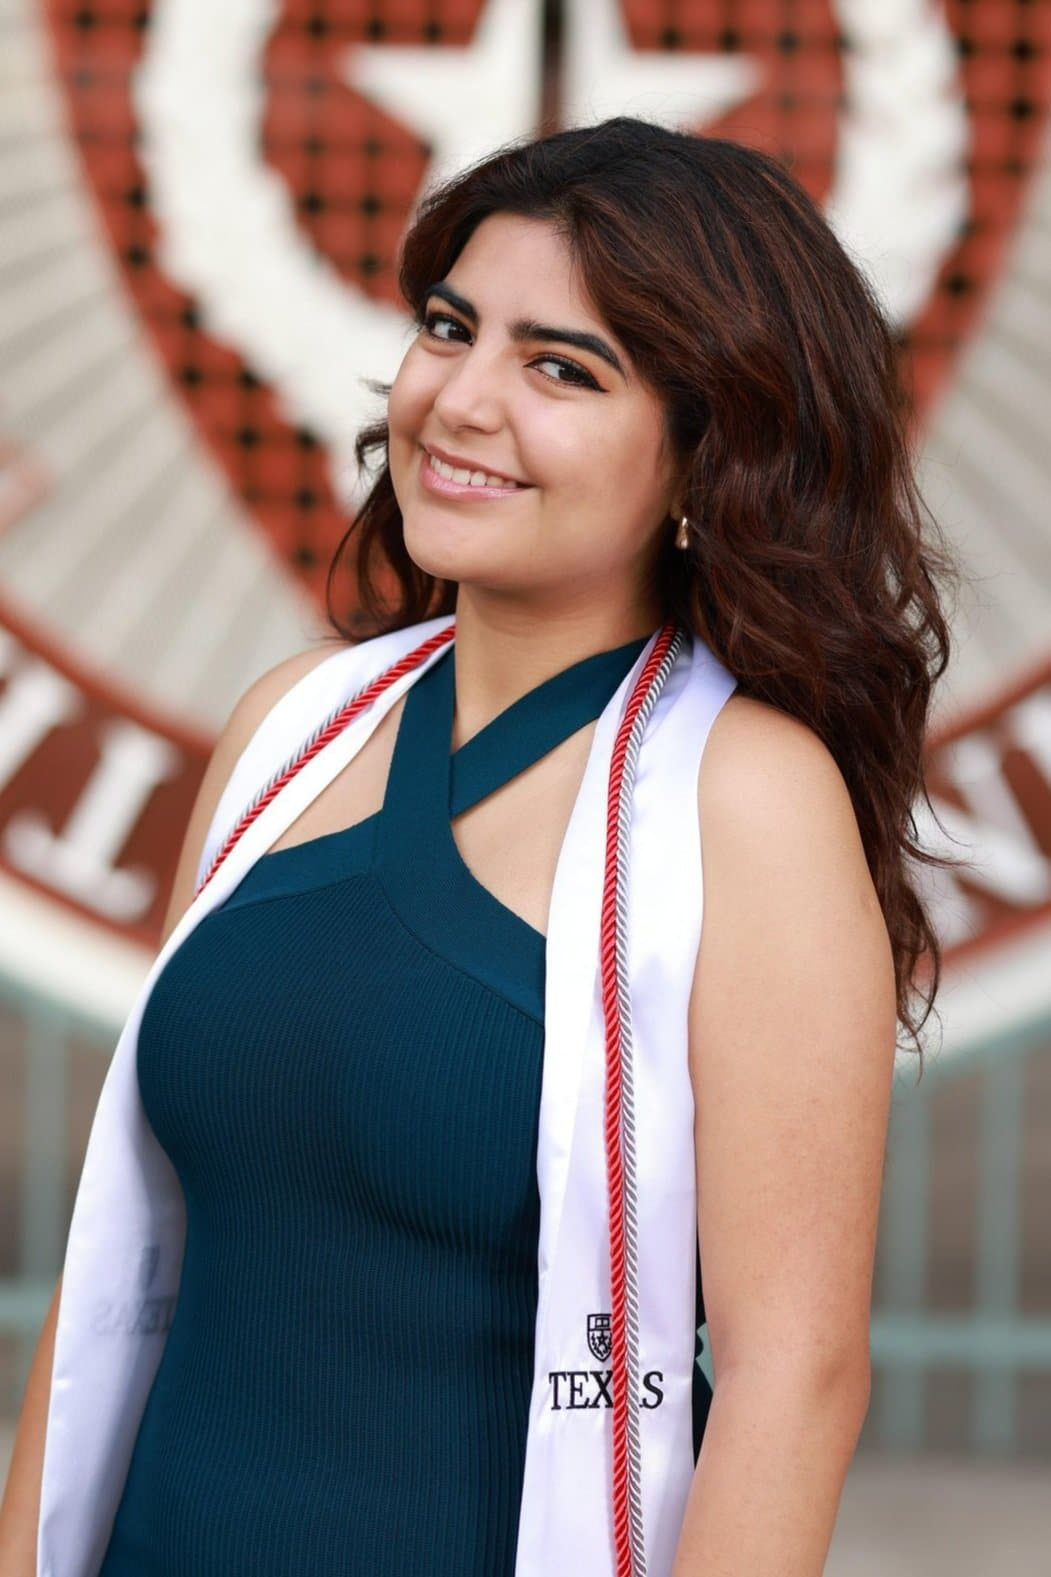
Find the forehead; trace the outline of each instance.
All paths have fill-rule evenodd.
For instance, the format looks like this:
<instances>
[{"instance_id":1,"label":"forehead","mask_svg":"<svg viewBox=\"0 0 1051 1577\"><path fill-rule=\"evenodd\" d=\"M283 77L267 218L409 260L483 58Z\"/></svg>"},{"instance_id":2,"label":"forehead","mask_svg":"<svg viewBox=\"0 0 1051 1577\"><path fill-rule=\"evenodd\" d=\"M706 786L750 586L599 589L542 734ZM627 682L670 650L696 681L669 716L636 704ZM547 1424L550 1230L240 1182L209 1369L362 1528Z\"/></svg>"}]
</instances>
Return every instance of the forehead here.
<instances>
[{"instance_id":1,"label":"forehead","mask_svg":"<svg viewBox=\"0 0 1051 1577\"><path fill-rule=\"evenodd\" d=\"M531 311L536 307L558 305L594 327L605 326L587 294L571 256L569 244L553 222L511 214L499 213L488 216L478 225L447 272L447 281L461 289L483 313L487 302L493 303L491 310ZM528 298L523 296L523 288L528 288Z\"/></svg>"}]
</instances>

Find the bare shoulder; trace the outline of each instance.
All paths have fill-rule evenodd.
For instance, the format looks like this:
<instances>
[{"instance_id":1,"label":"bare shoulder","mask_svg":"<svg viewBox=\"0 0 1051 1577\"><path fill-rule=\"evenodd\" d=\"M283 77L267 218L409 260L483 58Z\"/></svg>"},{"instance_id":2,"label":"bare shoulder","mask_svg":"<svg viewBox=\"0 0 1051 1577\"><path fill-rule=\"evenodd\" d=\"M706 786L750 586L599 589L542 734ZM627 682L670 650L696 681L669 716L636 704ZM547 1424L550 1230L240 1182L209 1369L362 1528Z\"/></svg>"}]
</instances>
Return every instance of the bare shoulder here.
<instances>
[{"instance_id":1,"label":"bare shoulder","mask_svg":"<svg viewBox=\"0 0 1051 1577\"><path fill-rule=\"evenodd\" d=\"M240 741L241 748L266 714L283 695L324 660L346 647L327 641L324 645L318 644L283 659L257 677L239 697L223 730L223 737L229 732L245 735Z\"/></svg>"},{"instance_id":2,"label":"bare shoulder","mask_svg":"<svg viewBox=\"0 0 1051 1577\"><path fill-rule=\"evenodd\" d=\"M842 891L848 890L867 909L879 909L850 790L834 755L817 733L802 721L761 700L735 693L727 700L714 721L702 755L697 787L706 887L724 871L735 880L767 884L767 901L776 902L779 892L787 910L810 896L819 901L822 881Z\"/></svg>"},{"instance_id":3,"label":"bare shoulder","mask_svg":"<svg viewBox=\"0 0 1051 1577\"><path fill-rule=\"evenodd\" d=\"M315 646L287 657L260 674L237 699L217 739L202 781L198 801L202 796L209 821L224 787L240 755L262 721L282 697L310 672L341 648L332 643ZM199 807L195 804L194 815Z\"/></svg>"},{"instance_id":4,"label":"bare shoulder","mask_svg":"<svg viewBox=\"0 0 1051 1577\"><path fill-rule=\"evenodd\" d=\"M697 788L702 853L704 919L697 977L704 976L709 1010L716 1010L727 968L743 987L769 992L787 970L791 988L816 1000L831 972L884 1015L891 1001L892 959L885 921L869 866L850 790L834 755L807 724L756 698L733 694L714 721L702 755Z\"/></svg>"},{"instance_id":5,"label":"bare shoulder","mask_svg":"<svg viewBox=\"0 0 1051 1577\"><path fill-rule=\"evenodd\" d=\"M204 772L185 831L162 932L165 940L193 898L197 867L211 821L227 782L243 750L262 721L282 696L318 665L341 648L336 643L326 642L287 657L260 674L238 698L219 734Z\"/></svg>"},{"instance_id":6,"label":"bare shoulder","mask_svg":"<svg viewBox=\"0 0 1051 1577\"><path fill-rule=\"evenodd\" d=\"M714 721L703 752L698 780L698 808L704 825L714 816L721 832L738 834L762 844L774 836L792 837L818 825L826 836L851 838L858 831L851 795L835 757L817 733L802 721L761 700L735 693L727 700Z\"/></svg>"}]
</instances>

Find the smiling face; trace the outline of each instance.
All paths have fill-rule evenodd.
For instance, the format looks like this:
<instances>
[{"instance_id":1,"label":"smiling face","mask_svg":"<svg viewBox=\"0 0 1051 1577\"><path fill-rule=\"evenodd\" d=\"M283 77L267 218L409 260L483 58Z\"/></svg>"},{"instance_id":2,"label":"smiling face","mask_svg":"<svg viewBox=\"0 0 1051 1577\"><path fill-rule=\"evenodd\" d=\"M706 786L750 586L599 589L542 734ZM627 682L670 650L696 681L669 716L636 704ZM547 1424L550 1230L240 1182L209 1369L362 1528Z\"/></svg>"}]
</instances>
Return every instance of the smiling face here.
<instances>
[{"instance_id":1,"label":"smiling face","mask_svg":"<svg viewBox=\"0 0 1051 1577\"><path fill-rule=\"evenodd\" d=\"M548 222L497 212L478 225L440 286L423 302L424 322L407 350L388 398L389 460L392 482L402 515L407 552L425 572L477 589L505 593L549 593L564 600L605 598L650 603L649 577L659 531L673 505L675 478L670 457L663 448L660 400L637 376L628 356L589 304L573 275L568 246ZM434 477L425 448L487 474L524 483L515 489L472 489ZM585 338L570 344L552 331Z\"/></svg>"}]
</instances>

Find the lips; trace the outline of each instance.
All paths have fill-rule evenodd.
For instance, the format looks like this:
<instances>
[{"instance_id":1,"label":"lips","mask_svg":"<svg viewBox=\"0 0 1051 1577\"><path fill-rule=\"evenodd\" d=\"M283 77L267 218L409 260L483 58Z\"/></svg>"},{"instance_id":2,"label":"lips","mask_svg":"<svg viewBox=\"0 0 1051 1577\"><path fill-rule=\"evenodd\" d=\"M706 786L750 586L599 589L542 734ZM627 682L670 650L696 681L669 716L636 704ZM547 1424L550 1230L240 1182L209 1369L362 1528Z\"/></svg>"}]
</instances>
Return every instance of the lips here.
<instances>
[{"instance_id":1,"label":"lips","mask_svg":"<svg viewBox=\"0 0 1051 1577\"><path fill-rule=\"evenodd\" d=\"M509 499L531 489L529 485L507 485L501 486L455 481L441 474L435 467L428 451L421 448L419 479L424 489L432 495L458 501L479 501Z\"/></svg>"},{"instance_id":2,"label":"lips","mask_svg":"<svg viewBox=\"0 0 1051 1577\"><path fill-rule=\"evenodd\" d=\"M522 480L504 472L498 467L479 461L456 456L433 444L422 444L424 452L457 469L464 469L471 473L480 471L489 476L499 476L502 481L522 487L530 485Z\"/></svg>"}]
</instances>

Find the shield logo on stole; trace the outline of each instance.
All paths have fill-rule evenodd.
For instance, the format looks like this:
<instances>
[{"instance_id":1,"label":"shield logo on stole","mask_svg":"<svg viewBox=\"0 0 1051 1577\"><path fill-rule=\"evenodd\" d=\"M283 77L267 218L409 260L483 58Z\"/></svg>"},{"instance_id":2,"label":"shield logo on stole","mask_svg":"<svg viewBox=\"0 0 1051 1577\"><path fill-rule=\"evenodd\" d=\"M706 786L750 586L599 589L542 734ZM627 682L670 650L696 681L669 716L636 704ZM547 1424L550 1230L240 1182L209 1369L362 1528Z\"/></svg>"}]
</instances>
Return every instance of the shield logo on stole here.
<instances>
[{"instance_id":1,"label":"shield logo on stole","mask_svg":"<svg viewBox=\"0 0 1051 1577\"><path fill-rule=\"evenodd\" d=\"M589 1349L598 1362L607 1362L611 1355L611 1315L607 1313L590 1313L587 1317L587 1338Z\"/></svg>"}]
</instances>

